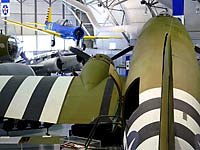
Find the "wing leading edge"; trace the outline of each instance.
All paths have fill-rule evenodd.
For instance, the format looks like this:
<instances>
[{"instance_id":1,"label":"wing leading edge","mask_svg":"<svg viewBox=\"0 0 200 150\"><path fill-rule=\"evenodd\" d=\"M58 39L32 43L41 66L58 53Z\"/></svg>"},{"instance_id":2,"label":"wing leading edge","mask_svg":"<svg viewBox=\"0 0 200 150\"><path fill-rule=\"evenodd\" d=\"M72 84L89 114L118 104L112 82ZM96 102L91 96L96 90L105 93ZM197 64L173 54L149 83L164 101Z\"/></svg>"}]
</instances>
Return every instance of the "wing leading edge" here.
<instances>
[{"instance_id":1,"label":"wing leading edge","mask_svg":"<svg viewBox=\"0 0 200 150\"><path fill-rule=\"evenodd\" d=\"M32 30L41 32L53 35L58 36L56 37L61 37L61 33L56 32L51 30L46 29L38 28L37 27L26 24L23 24L19 22L17 22L10 20L4 20L3 18L3 21L5 21L11 24L12 24L24 27ZM37 24L36 22L35 24Z\"/></svg>"}]
</instances>

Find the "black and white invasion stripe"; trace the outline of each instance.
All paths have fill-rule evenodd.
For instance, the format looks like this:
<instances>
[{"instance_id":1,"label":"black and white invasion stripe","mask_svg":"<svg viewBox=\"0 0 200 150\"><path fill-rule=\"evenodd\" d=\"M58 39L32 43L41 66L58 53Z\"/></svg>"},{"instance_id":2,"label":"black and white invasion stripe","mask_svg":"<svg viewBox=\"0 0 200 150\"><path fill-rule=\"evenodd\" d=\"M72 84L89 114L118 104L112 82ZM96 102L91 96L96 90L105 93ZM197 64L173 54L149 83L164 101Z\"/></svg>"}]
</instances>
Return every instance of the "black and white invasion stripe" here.
<instances>
[{"instance_id":1,"label":"black and white invasion stripe","mask_svg":"<svg viewBox=\"0 0 200 150\"><path fill-rule=\"evenodd\" d=\"M155 88L142 92L140 95L140 104L137 110L135 111L127 122L127 131L125 132L126 136L125 135L124 141L126 145L124 147L127 149L146 149L144 148L153 149L158 149L159 140L160 120L161 95L161 88ZM196 136L200 134L200 105L198 101L194 97L188 93L179 89L174 89L174 111L175 133L175 143L176 149L195 149L196 142L194 140Z\"/></svg>"},{"instance_id":2,"label":"black and white invasion stripe","mask_svg":"<svg viewBox=\"0 0 200 150\"><path fill-rule=\"evenodd\" d=\"M69 76L70 77L54 77L32 76L1 76L0 81L0 116L5 117L19 119L36 120L36 121L56 123L58 119L61 109L63 103L68 90L72 81L73 77Z\"/></svg>"}]
</instances>

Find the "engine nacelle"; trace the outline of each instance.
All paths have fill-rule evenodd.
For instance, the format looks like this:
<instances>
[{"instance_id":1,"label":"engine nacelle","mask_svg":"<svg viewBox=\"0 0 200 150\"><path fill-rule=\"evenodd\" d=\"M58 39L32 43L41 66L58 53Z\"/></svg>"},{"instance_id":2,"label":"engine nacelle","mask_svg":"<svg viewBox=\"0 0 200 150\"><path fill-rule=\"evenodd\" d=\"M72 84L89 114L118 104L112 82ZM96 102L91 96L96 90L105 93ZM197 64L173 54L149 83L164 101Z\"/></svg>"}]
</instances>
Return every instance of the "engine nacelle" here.
<instances>
[{"instance_id":1,"label":"engine nacelle","mask_svg":"<svg viewBox=\"0 0 200 150\"><path fill-rule=\"evenodd\" d=\"M59 57L55 57L55 58L48 59L43 61L40 63L38 64L41 65L42 65L44 70L45 71L50 73L54 73L60 71L60 66L62 62Z\"/></svg>"}]
</instances>

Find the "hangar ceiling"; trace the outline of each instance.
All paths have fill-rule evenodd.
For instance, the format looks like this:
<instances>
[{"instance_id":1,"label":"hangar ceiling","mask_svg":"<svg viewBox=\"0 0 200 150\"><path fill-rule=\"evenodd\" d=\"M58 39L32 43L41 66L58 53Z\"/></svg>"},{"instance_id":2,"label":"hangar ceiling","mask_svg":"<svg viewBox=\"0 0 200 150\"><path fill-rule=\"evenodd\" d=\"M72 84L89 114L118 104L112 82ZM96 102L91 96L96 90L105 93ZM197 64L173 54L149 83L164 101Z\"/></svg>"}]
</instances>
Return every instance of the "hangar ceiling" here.
<instances>
[{"instance_id":1,"label":"hangar ceiling","mask_svg":"<svg viewBox=\"0 0 200 150\"><path fill-rule=\"evenodd\" d=\"M97 24L93 21L96 19L98 23L98 27L97 27L99 30L99 25L103 26L103 25L107 27L102 29L105 31L108 30L113 31L120 30L124 29L126 33L128 33L129 38L134 39L136 39L138 34L140 31L142 26L148 19L152 17L149 10L146 5L141 5L141 0L117 0L119 1L111 0L83 0L83 3L90 9L88 10L92 12L92 14L88 13L88 15L92 18L91 21L93 24ZM199 43L200 39L200 2L197 0L185 0L185 25L191 36L194 42L195 43ZM171 1L167 0L159 0L157 4L156 2L158 1L154 0L149 0L146 2L152 2L151 5L153 2L152 8L155 13L158 14L166 10L167 9L169 14L172 14L171 6ZM62 0L69 3L70 3L80 9L79 7L80 6L75 4L75 2L70 2L73 0ZM92 17L93 14L96 17Z\"/></svg>"}]
</instances>

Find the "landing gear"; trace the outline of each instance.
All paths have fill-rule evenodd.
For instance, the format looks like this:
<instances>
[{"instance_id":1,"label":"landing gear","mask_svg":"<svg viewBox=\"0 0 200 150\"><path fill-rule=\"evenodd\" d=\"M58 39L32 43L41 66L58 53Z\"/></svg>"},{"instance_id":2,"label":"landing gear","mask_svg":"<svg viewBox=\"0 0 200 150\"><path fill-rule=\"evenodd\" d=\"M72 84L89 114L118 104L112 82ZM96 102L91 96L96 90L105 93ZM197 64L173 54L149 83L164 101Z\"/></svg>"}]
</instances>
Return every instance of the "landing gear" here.
<instances>
[{"instance_id":1,"label":"landing gear","mask_svg":"<svg viewBox=\"0 0 200 150\"><path fill-rule=\"evenodd\" d=\"M52 38L51 43L51 47L54 47L55 45L55 34Z\"/></svg>"},{"instance_id":2,"label":"landing gear","mask_svg":"<svg viewBox=\"0 0 200 150\"><path fill-rule=\"evenodd\" d=\"M83 52L86 48L86 44L82 44L82 46Z\"/></svg>"}]
</instances>

